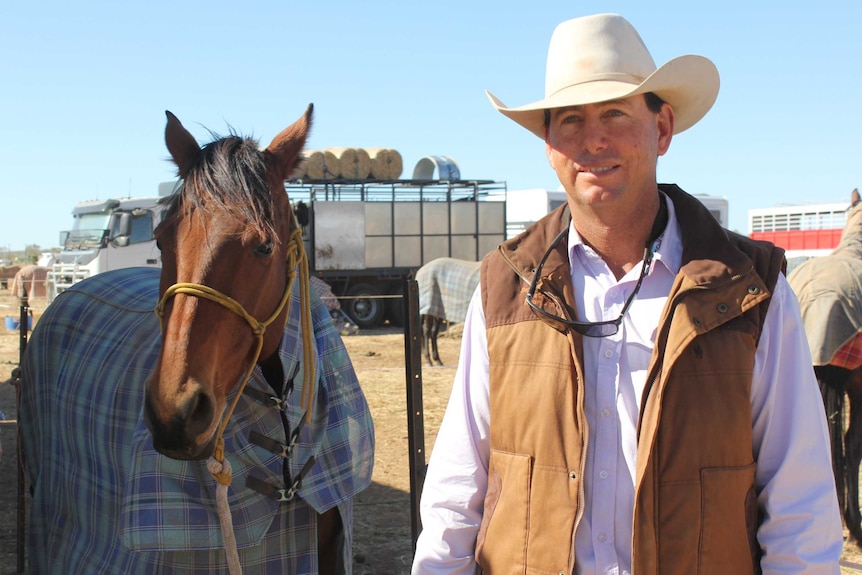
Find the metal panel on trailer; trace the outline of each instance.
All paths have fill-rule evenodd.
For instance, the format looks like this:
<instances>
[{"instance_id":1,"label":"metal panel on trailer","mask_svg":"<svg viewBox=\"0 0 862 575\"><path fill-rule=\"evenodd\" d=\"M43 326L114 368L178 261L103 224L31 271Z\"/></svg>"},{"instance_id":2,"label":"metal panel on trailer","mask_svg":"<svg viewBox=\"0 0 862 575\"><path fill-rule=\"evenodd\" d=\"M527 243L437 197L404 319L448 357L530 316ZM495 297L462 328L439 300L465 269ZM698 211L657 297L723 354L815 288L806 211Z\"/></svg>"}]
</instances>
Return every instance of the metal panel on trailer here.
<instances>
[{"instance_id":1,"label":"metal panel on trailer","mask_svg":"<svg viewBox=\"0 0 862 575\"><path fill-rule=\"evenodd\" d=\"M345 202L317 202L315 206L315 223L314 248L315 266L317 270L365 270L365 235L366 231L365 214L365 202Z\"/></svg>"},{"instance_id":2,"label":"metal panel on trailer","mask_svg":"<svg viewBox=\"0 0 862 575\"><path fill-rule=\"evenodd\" d=\"M392 211L392 202L365 202L366 210L365 209L366 222L366 232L368 236L391 236L393 232Z\"/></svg>"},{"instance_id":3,"label":"metal panel on trailer","mask_svg":"<svg viewBox=\"0 0 862 575\"><path fill-rule=\"evenodd\" d=\"M476 210L477 202L468 202L453 202L450 204L451 208L451 232L453 235L466 234L472 235L477 233L477 229ZM475 252L468 259L475 259Z\"/></svg>"},{"instance_id":4,"label":"metal panel on trailer","mask_svg":"<svg viewBox=\"0 0 862 575\"><path fill-rule=\"evenodd\" d=\"M423 243L423 265L434 259L442 257L450 257L449 246L449 236L425 236ZM460 239L454 240L456 244L461 241Z\"/></svg>"},{"instance_id":5,"label":"metal panel on trailer","mask_svg":"<svg viewBox=\"0 0 862 575\"><path fill-rule=\"evenodd\" d=\"M422 232L427 235L445 235L449 233L449 204L445 202L426 202L422 211Z\"/></svg>"},{"instance_id":6,"label":"metal panel on trailer","mask_svg":"<svg viewBox=\"0 0 862 575\"><path fill-rule=\"evenodd\" d=\"M478 212L478 225L480 234L500 234L500 222L506 222L506 204L502 202L477 202Z\"/></svg>"},{"instance_id":7,"label":"metal panel on trailer","mask_svg":"<svg viewBox=\"0 0 862 575\"><path fill-rule=\"evenodd\" d=\"M422 265L421 256L421 237L417 235L411 236L398 237L395 243L395 266L402 267L418 267Z\"/></svg>"},{"instance_id":8,"label":"metal panel on trailer","mask_svg":"<svg viewBox=\"0 0 862 575\"><path fill-rule=\"evenodd\" d=\"M470 261L476 261L477 251L477 238L473 235L463 235L461 236L453 237L451 255L451 257L458 259Z\"/></svg>"},{"instance_id":9,"label":"metal panel on trailer","mask_svg":"<svg viewBox=\"0 0 862 575\"><path fill-rule=\"evenodd\" d=\"M416 235L420 234L421 202L394 202L394 231L395 235Z\"/></svg>"},{"instance_id":10,"label":"metal panel on trailer","mask_svg":"<svg viewBox=\"0 0 862 575\"><path fill-rule=\"evenodd\" d=\"M379 237L366 237L366 251L365 255L366 263L368 268L386 268L394 266L394 260L392 235Z\"/></svg>"}]
</instances>

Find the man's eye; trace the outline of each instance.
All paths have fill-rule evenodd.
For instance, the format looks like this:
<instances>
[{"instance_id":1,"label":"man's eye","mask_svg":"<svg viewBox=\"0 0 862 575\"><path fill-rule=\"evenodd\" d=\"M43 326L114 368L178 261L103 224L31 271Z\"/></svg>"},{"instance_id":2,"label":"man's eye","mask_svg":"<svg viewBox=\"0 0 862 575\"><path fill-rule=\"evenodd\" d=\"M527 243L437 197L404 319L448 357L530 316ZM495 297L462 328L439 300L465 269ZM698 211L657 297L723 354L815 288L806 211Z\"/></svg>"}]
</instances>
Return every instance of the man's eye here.
<instances>
[{"instance_id":1,"label":"man's eye","mask_svg":"<svg viewBox=\"0 0 862 575\"><path fill-rule=\"evenodd\" d=\"M563 117L561 123L566 124L576 123L580 121L580 117L572 115L568 116Z\"/></svg>"},{"instance_id":2,"label":"man's eye","mask_svg":"<svg viewBox=\"0 0 862 575\"><path fill-rule=\"evenodd\" d=\"M615 109L613 109L606 112L605 115L609 117L621 116L624 115L622 111Z\"/></svg>"}]
</instances>

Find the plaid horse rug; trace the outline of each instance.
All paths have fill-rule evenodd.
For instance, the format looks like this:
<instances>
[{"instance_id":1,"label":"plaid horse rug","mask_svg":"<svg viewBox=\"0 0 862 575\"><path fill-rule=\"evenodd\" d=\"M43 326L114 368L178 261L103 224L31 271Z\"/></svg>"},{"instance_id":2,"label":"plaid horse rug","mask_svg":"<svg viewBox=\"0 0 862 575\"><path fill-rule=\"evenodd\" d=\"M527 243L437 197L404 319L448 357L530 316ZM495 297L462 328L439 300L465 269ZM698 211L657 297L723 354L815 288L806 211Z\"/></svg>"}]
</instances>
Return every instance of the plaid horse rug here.
<instances>
[{"instance_id":1,"label":"plaid horse rug","mask_svg":"<svg viewBox=\"0 0 862 575\"><path fill-rule=\"evenodd\" d=\"M849 211L839 245L828 255L807 260L796 267L786 278L799 300L804 327L808 340L814 366L833 365L852 370L862 366L862 202Z\"/></svg>"},{"instance_id":2,"label":"plaid horse rug","mask_svg":"<svg viewBox=\"0 0 862 575\"><path fill-rule=\"evenodd\" d=\"M466 317L470 301L479 282L480 262L468 261L451 258L438 258L427 263L418 270L415 277L418 286L420 315L430 315L451 323L463 323Z\"/></svg>"},{"instance_id":3,"label":"plaid horse rug","mask_svg":"<svg viewBox=\"0 0 862 575\"><path fill-rule=\"evenodd\" d=\"M28 537L30 573L158 575L228 573L215 499L215 483L203 461L176 461L156 453L143 420L144 382L156 360L161 343L159 321L153 311L159 295L159 269L133 268L98 274L61 293L46 310L26 347L21 388L22 449L31 496ZM302 337L300 323L299 284L295 281L288 320L279 352L285 374L294 374L295 388L278 399L257 367L225 430L226 456L234 470L229 501L240 560L247 574L317 574L316 515L337 506L344 524L345 542L342 560L348 574L351 570L352 498L371 483L374 437L370 413L348 355L324 305L318 299L312 302L314 356L318 379L311 422L303 426L292 456L284 460L248 440L253 431L285 444L284 418L294 430L304 414L299 405L302 392ZM293 500L280 503L245 486L250 476L282 489L285 465L293 478L313 455L314 463Z\"/></svg>"}]
</instances>

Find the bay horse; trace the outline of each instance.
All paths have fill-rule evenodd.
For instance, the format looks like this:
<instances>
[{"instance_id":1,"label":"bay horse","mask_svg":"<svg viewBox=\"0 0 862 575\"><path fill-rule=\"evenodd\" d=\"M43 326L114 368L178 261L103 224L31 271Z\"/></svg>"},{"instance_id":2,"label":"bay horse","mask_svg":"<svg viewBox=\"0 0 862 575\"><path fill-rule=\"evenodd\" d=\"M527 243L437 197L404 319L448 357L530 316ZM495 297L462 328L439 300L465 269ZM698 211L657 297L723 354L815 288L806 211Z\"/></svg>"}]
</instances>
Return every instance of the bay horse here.
<instances>
[{"instance_id":1,"label":"bay horse","mask_svg":"<svg viewBox=\"0 0 862 575\"><path fill-rule=\"evenodd\" d=\"M165 215L155 231L163 268L132 268L95 275L62 292L46 310L32 334L22 364L20 408L21 444L31 497L28 536L30 573L101 574L146 574L241 573L351 573L352 499L371 482L374 442L370 412L347 353L323 303L309 295L307 261L283 183L301 156L312 119L312 105L302 117L275 137L265 150L253 139L231 134L201 147L173 114L168 111L165 141L182 183L165 202Z\"/></svg>"},{"instance_id":2,"label":"bay horse","mask_svg":"<svg viewBox=\"0 0 862 575\"><path fill-rule=\"evenodd\" d=\"M419 294L419 311L423 334L423 354L426 364L430 366L443 366L438 350L438 338L443 320L451 324L465 322L470 301L479 282L480 262L444 257L432 260L418 269L415 276Z\"/></svg>"},{"instance_id":3,"label":"bay horse","mask_svg":"<svg viewBox=\"0 0 862 575\"><path fill-rule=\"evenodd\" d=\"M829 255L804 261L788 274L788 280L799 301L814 368L823 399L826 412L832 451L832 462L840 508L851 539L862 547L862 516L859 505L859 470L862 459L862 206L858 189L853 189L845 226L838 246ZM849 401L849 419L845 432L845 394Z\"/></svg>"}]
</instances>

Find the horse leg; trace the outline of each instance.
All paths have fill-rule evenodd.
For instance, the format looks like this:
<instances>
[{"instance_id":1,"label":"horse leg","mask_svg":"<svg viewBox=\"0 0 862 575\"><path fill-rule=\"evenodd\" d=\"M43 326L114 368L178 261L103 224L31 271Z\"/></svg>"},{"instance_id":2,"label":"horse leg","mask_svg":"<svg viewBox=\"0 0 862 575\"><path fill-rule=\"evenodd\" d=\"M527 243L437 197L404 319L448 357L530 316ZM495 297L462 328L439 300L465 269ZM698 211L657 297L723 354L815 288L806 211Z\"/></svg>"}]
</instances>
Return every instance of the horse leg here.
<instances>
[{"instance_id":1,"label":"horse leg","mask_svg":"<svg viewBox=\"0 0 862 575\"><path fill-rule=\"evenodd\" d=\"M433 320L433 316L427 315L421 315L422 339L422 352L425 363L429 366L433 365L430 354L430 344Z\"/></svg>"},{"instance_id":2,"label":"horse leg","mask_svg":"<svg viewBox=\"0 0 862 575\"><path fill-rule=\"evenodd\" d=\"M845 462L847 495L844 510L844 519L851 537L862 548L862 516L859 505L859 476L860 460L862 460L862 369L853 370L848 382L847 391L849 402L849 423L845 438Z\"/></svg>"},{"instance_id":3,"label":"horse leg","mask_svg":"<svg viewBox=\"0 0 862 575\"><path fill-rule=\"evenodd\" d=\"M833 471L838 501L842 516L846 514L846 467L844 449L844 437L843 410L846 384L846 379L849 372L841 368L828 366L814 366L815 373L822 396L830 439Z\"/></svg>"},{"instance_id":4,"label":"horse leg","mask_svg":"<svg viewBox=\"0 0 862 575\"><path fill-rule=\"evenodd\" d=\"M438 350L438 338L442 320L435 317L433 319L432 334L431 338L432 352L431 356L436 366L443 366L442 360L440 358Z\"/></svg>"},{"instance_id":5,"label":"horse leg","mask_svg":"<svg viewBox=\"0 0 862 575\"><path fill-rule=\"evenodd\" d=\"M338 507L335 507L317 516L318 557L319 575L339 575L346 572L343 560L344 535L342 522Z\"/></svg>"}]
</instances>

